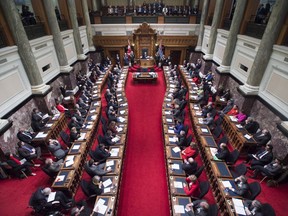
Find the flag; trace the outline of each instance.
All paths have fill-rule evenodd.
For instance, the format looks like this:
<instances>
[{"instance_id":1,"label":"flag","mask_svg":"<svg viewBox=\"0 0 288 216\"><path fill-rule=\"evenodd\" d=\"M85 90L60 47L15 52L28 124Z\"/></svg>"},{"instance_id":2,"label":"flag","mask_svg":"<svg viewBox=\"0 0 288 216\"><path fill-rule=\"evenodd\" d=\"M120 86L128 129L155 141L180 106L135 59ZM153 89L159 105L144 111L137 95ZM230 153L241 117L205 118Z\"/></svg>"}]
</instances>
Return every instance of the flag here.
<instances>
[{"instance_id":1,"label":"flag","mask_svg":"<svg viewBox=\"0 0 288 216\"><path fill-rule=\"evenodd\" d=\"M163 53L162 46L162 40L160 40L159 48L158 49L157 53L160 59L163 60L165 57Z\"/></svg>"},{"instance_id":2,"label":"flag","mask_svg":"<svg viewBox=\"0 0 288 216\"><path fill-rule=\"evenodd\" d=\"M131 50L130 40L128 38L128 43L127 52L128 56L130 56Z\"/></svg>"}]
</instances>

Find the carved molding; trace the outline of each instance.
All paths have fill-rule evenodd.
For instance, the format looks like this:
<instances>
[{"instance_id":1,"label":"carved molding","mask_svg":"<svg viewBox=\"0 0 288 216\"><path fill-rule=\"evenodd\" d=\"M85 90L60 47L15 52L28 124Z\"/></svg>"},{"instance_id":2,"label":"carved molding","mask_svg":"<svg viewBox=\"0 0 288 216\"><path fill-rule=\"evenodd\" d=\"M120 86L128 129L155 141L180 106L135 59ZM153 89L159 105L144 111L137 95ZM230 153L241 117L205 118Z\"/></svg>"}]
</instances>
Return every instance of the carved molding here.
<instances>
[{"instance_id":1,"label":"carved molding","mask_svg":"<svg viewBox=\"0 0 288 216\"><path fill-rule=\"evenodd\" d=\"M135 35L141 34L139 35L147 34L152 35L156 34L156 30L152 29L148 23L145 22L141 24L138 29L137 28L134 32Z\"/></svg>"}]
</instances>

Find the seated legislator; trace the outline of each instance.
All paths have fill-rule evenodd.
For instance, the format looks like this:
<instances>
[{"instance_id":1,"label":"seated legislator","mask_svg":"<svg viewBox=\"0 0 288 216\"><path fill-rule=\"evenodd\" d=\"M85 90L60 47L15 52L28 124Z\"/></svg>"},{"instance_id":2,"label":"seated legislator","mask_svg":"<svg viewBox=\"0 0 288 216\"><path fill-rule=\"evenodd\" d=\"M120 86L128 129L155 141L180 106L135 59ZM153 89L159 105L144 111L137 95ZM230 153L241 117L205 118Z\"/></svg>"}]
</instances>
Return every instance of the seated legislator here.
<instances>
[{"instance_id":1,"label":"seated legislator","mask_svg":"<svg viewBox=\"0 0 288 216\"><path fill-rule=\"evenodd\" d=\"M218 159L227 161L228 160L230 156L230 152L227 147L227 144L225 143L221 143L218 149L216 154L215 155Z\"/></svg>"},{"instance_id":2,"label":"seated legislator","mask_svg":"<svg viewBox=\"0 0 288 216\"><path fill-rule=\"evenodd\" d=\"M47 188L38 188L37 191L33 194L31 199L33 208L38 212L42 210L42 209L46 209L48 210L53 207L53 201L59 201L62 208L67 209L71 208L74 201L66 196L62 191L56 191L55 194L56 192L54 199L50 201L48 200L49 196L51 197L53 193L49 187L45 187Z\"/></svg>"},{"instance_id":3,"label":"seated legislator","mask_svg":"<svg viewBox=\"0 0 288 216\"><path fill-rule=\"evenodd\" d=\"M30 167L34 166L33 165L33 164L25 160L21 160L16 156L9 152L5 153L5 156L7 164L12 167L14 174L15 172L17 176L21 178L25 176L21 176L21 175L20 171L22 170L26 172L27 175L35 176L36 174L31 171Z\"/></svg>"},{"instance_id":4,"label":"seated legislator","mask_svg":"<svg viewBox=\"0 0 288 216\"><path fill-rule=\"evenodd\" d=\"M191 157L187 159L187 161L183 163L181 169L182 167L182 169L186 174L187 175L194 175L196 172L198 168L198 165L196 161Z\"/></svg>"},{"instance_id":5,"label":"seated legislator","mask_svg":"<svg viewBox=\"0 0 288 216\"><path fill-rule=\"evenodd\" d=\"M42 159L41 156L41 149L42 148L38 147L35 148L30 145L25 143L21 141L20 141L17 143L18 147L18 152L21 157L26 159L26 160L30 161L34 159Z\"/></svg>"},{"instance_id":6,"label":"seated legislator","mask_svg":"<svg viewBox=\"0 0 288 216\"><path fill-rule=\"evenodd\" d=\"M251 169L254 170L254 175L250 177L253 178L257 178L257 176L261 173L262 173L267 176L275 176L279 174L281 172L282 168L281 162L277 157L275 160L268 164L263 166L259 165L252 166Z\"/></svg>"},{"instance_id":7,"label":"seated legislator","mask_svg":"<svg viewBox=\"0 0 288 216\"><path fill-rule=\"evenodd\" d=\"M193 201L193 202L186 205L186 209L188 210L188 215L193 216L208 216L208 213L209 205L206 200L197 200Z\"/></svg>"},{"instance_id":8,"label":"seated legislator","mask_svg":"<svg viewBox=\"0 0 288 216\"><path fill-rule=\"evenodd\" d=\"M224 116L222 115L227 114L233 109L234 105L234 101L235 100L232 99L228 100L227 104L219 113L220 116Z\"/></svg>"},{"instance_id":9,"label":"seated legislator","mask_svg":"<svg viewBox=\"0 0 288 216\"><path fill-rule=\"evenodd\" d=\"M32 129L33 127L34 132L39 132L49 120L49 116L48 115L44 115L40 112L39 111L37 108L34 108L32 112L31 123Z\"/></svg>"},{"instance_id":10,"label":"seated legislator","mask_svg":"<svg viewBox=\"0 0 288 216\"><path fill-rule=\"evenodd\" d=\"M258 132L253 135L254 140L257 142L257 146L259 147L263 147L266 146L267 143L271 140L271 136L270 132L266 129L261 130L263 131Z\"/></svg>"},{"instance_id":11,"label":"seated legislator","mask_svg":"<svg viewBox=\"0 0 288 216\"><path fill-rule=\"evenodd\" d=\"M184 125L182 121L181 120L177 120L176 123L175 128L174 126L174 131L176 134L180 134L180 131L184 129Z\"/></svg>"},{"instance_id":12,"label":"seated legislator","mask_svg":"<svg viewBox=\"0 0 288 216\"><path fill-rule=\"evenodd\" d=\"M250 162L252 167L253 166L258 165L263 166L270 163L273 159L273 154L272 149L273 151L273 146L269 144L267 144L264 150L261 150L259 151L255 154L248 154L246 161L246 163Z\"/></svg>"},{"instance_id":13,"label":"seated legislator","mask_svg":"<svg viewBox=\"0 0 288 216\"><path fill-rule=\"evenodd\" d=\"M259 123L255 121L252 117L248 117L245 121L245 123L244 128L251 134L255 134L259 128Z\"/></svg>"},{"instance_id":14,"label":"seated legislator","mask_svg":"<svg viewBox=\"0 0 288 216\"><path fill-rule=\"evenodd\" d=\"M22 128L22 130L21 128L17 134L17 138L21 141L25 143L26 143L30 144L35 136L36 136L36 133L32 132L29 131Z\"/></svg>"},{"instance_id":15,"label":"seated legislator","mask_svg":"<svg viewBox=\"0 0 288 216\"><path fill-rule=\"evenodd\" d=\"M243 110L241 111L235 116L237 119L239 123L243 123L247 117L247 116L244 112Z\"/></svg>"},{"instance_id":16,"label":"seated legislator","mask_svg":"<svg viewBox=\"0 0 288 216\"><path fill-rule=\"evenodd\" d=\"M233 188L231 187L227 189L230 190L237 194L237 195L241 196L245 198L245 197L249 196L250 190L247 180L247 178L243 175L242 175L238 177L234 180L237 185L237 188Z\"/></svg>"},{"instance_id":17,"label":"seated legislator","mask_svg":"<svg viewBox=\"0 0 288 216\"><path fill-rule=\"evenodd\" d=\"M88 190L89 196L93 195L97 195L97 196L102 194L103 193L102 182L100 177L96 175L97 176L94 176L91 180L88 185Z\"/></svg>"},{"instance_id":18,"label":"seated legislator","mask_svg":"<svg viewBox=\"0 0 288 216\"><path fill-rule=\"evenodd\" d=\"M56 102L56 106L57 110L61 113L64 113L69 110L63 106L63 105L58 102Z\"/></svg>"},{"instance_id":19,"label":"seated legislator","mask_svg":"<svg viewBox=\"0 0 288 216\"><path fill-rule=\"evenodd\" d=\"M101 176L105 175L110 172L112 171L111 167L108 167L106 172L106 170L104 170L105 164L105 163L94 162L93 158L92 160L91 158L87 163L87 169L89 170L88 172L92 174L92 172L94 176L97 175L97 176ZM109 168L111 169L108 169Z\"/></svg>"},{"instance_id":20,"label":"seated legislator","mask_svg":"<svg viewBox=\"0 0 288 216\"><path fill-rule=\"evenodd\" d=\"M75 204L76 206L71 209L71 216L86 216L95 215L95 213L94 211L92 215L91 212L92 214L92 209L90 208L89 207L85 200L81 200L83 201L80 201Z\"/></svg>"},{"instance_id":21,"label":"seated legislator","mask_svg":"<svg viewBox=\"0 0 288 216\"><path fill-rule=\"evenodd\" d=\"M253 216L253 215L257 216L261 216L263 215L262 212L262 204L257 200L244 200L243 204L244 206L244 210L247 216Z\"/></svg>"},{"instance_id":22,"label":"seated legislator","mask_svg":"<svg viewBox=\"0 0 288 216\"><path fill-rule=\"evenodd\" d=\"M234 105L232 109L227 113L227 115L234 116L235 116L239 113L239 109L237 105Z\"/></svg>"},{"instance_id":23,"label":"seated legislator","mask_svg":"<svg viewBox=\"0 0 288 216\"><path fill-rule=\"evenodd\" d=\"M68 149L64 150L62 148L60 144L57 140L49 139L48 149L52 154L54 156L59 160L64 158L67 154L68 153Z\"/></svg>"},{"instance_id":24,"label":"seated legislator","mask_svg":"<svg viewBox=\"0 0 288 216\"><path fill-rule=\"evenodd\" d=\"M91 155L93 159L97 162L101 162L99 163L105 162L107 158L109 158L111 154L109 153L107 149L105 149L105 145L101 143L96 147L95 151L91 151Z\"/></svg>"},{"instance_id":25,"label":"seated legislator","mask_svg":"<svg viewBox=\"0 0 288 216\"><path fill-rule=\"evenodd\" d=\"M51 158L47 158L45 161L45 165L44 166L50 173L54 173L57 174L60 170L63 163L63 159L61 159L56 162L54 162Z\"/></svg>"},{"instance_id":26,"label":"seated legislator","mask_svg":"<svg viewBox=\"0 0 288 216\"><path fill-rule=\"evenodd\" d=\"M186 183L183 183L184 188L183 188L187 196L194 197L198 197L200 193L200 186L199 181L198 181L196 176L195 175L191 175L186 178L187 185Z\"/></svg>"},{"instance_id":27,"label":"seated legislator","mask_svg":"<svg viewBox=\"0 0 288 216\"><path fill-rule=\"evenodd\" d=\"M76 127L72 127L70 133L70 142L74 142L76 140L80 137L80 133L77 131Z\"/></svg>"},{"instance_id":28,"label":"seated legislator","mask_svg":"<svg viewBox=\"0 0 288 216\"><path fill-rule=\"evenodd\" d=\"M181 151L181 156L184 161L184 162L188 160L188 158L193 157L191 158L195 158L198 154L198 149L196 143L192 142L191 142L189 147L188 147Z\"/></svg>"},{"instance_id":29,"label":"seated legislator","mask_svg":"<svg viewBox=\"0 0 288 216\"><path fill-rule=\"evenodd\" d=\"M69 122L68 126L70 130L74 127L77 129L78 132L82 127L83 125L79 122L78 121L76 117L72 117L70 122Z\"/></svg>"},{"instance_id":30,"label":"seated legislator","mask_svg":"<svg viewBox=\"0 0 288 216\"><path fill-rule=\"evenodd\" d=\"M181 148L184 149L182 148L186 147L186 143L187 145L186 140L186 134L184 130L182 130L178 136L177 134L176 140L178 137L178 141L177 145Z\"/></svg>"},{"instance_id":31,"label":"seated legislator","mask_svg":"<svg viewBox=\"0 0 288 216\"><path fill-rule=\"evenodd\" d=\"M209 127L213 125L214 119L214 118L210 112L208 114L207 112L207 117L203 119L203 124L207 125Z\"/></svg>"}]
</instances>

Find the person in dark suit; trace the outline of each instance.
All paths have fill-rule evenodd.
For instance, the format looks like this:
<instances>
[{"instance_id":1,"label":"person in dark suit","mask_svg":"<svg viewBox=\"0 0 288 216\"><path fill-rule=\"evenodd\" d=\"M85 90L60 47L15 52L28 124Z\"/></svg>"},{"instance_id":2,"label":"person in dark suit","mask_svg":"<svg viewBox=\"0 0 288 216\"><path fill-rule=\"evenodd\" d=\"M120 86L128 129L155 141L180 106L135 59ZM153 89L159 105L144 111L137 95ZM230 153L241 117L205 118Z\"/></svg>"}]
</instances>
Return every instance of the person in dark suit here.
<instances>
[{"instance_id":1,"label":"person in dark suit","mask_svg":"<svg viewBox=\"0 0 288 216\"><path fill-rule=\"evenodd\" d=\"M246 161L246 163L250 162L252 167L253 166L258 165L263 166L269 163L273 160L273 156L272 149L273 151L273 146L269 144L267 144L264 150L261 150L259 151L255 154L248 154Z\"/></svg>"},{"instance_id":2,"label":"person in dark suit","mask_svg":"<svg viewBox=\"0 0 288 216\"><path fill-rule=\"evenodd\" d=\"M105 163L102 163L96 162L92 159L90 159L87 163L87 169L89 169L90 173L93 173L94 175L101 176L105 175L110 172L112 171L111 167L108 167L106 171L105 169L104 171Z\"/></svg>"},{"instance_id":3,"label":"person in dark suit","mask_svg":"<svg viewBox=\"0 0 288 216\"><path fill-rule=\"evenodd\" d=\"M34 108L32 112L31 124L34 126L35 126L36 131L34 132L36 132L40 131L49 120L49 117L45 117L45 115L44 115L36 108Z\"/></svg>"},{"instance_id":4,"label":"person in dark suit","mask_svg":"<svg viewBox=\"0 0 288 216\"><path fill-rule=\"evenodd\" d=\"M259 128L259 123L255 121L252 117L248 117L245 121L245 123L244 128L251 134L255 134Z\"/></svg>"},{"instance_id":5,"label":"person in dark suit","mask_svg":"<svg viewBox=\"0 0 288 216\"><path fill-rule=\"evenodd\" d=\"M178 140L177 145L181 148L182 148L186 147L187 143L186 138L186 134L184 130L182 130L178 136L177 134Z\"/></svg>"},{"instance_id":6,"label":"person in dark suit","mask_svg":"<svg viewBox=\"0 0 288 216\"><path fill-rule=\"evenodd\" d=\"M254 140L257 142L257 146L259 147L263 147L267 145L266 144L271 140L271 135L269 131L265 129L261 130L263 131L258 132L253 135Z\"/></svg>"},{"instance_id":7,"label":"person in dark suit","mask_svg":"<svg viewBox=\"0 0 288 216\"><path fill-rule=\"evenodd\" d=\"M103 193L102 182L100 177L96 175L97 176L94 176L91 180L88 185L88 189L87 187L90 196L93 195L97 195L97 196L102 194Z\"/></svg>"},{"instance_id":8,"label":"person in dark suit","mask_svg":"<svg viewBox=\"0 0 288 216\"><path fill-rule=\"evenodd\" d=\"M6 161L8 165L12 167L13 171L15 172L18 177L22 178L21 173L20 175L20 170L24 169L24 170L27 174L28 175L35 176L36 174L31 171L30 167L33 167L33 164L27 161L20 160L18 157L9 152L7 152L6 154L5 152Z\"/></svg>"},{"instance_id":9,"label":"person in dark suit","mask_svg":"<svg viewBox=\"0 0 288 216\"><path fill-rule=\"evenodd\" d=\"M17 132L17 137L19 140L29 144L31 143L33 139L36 135L34 132L31 132L24 129L20 129L18 133Z\"/></svg>"},{"instance_id":10,"label":"person in dark suit","mask_svg":"<svg viewBox=\"0 0 288 216\"><path fill-rule=\"evenodd\" d=\"M176 134L180 134L180 131L184 129L184 125L182 121L181 120L177 120L176 123L175 128L174 126L174 131Z\"/></svg>"},{"instance_id":11,"label":"person in dark suit","mask_svg":"<svg viewBox=\"0 0 288 216\"><path fill-rule=\"evenodd\" d=\"M92 154L93 159L96 161L102 163L100 162L105 162L108 157L110 157L111 154L108 152L109 151L105 149L105 145L101 143L96 147L96 150L91 152Z\"/></svg>"},{"instance_id":12,"label":"person in dark suit","mask_svg":"<svg viewBox=\"0 0 288 216\"><path fill-rule=\"evenodd\" d=\"M61 167L63 163L63 159L61 159L55 162L50 158L47 158L45 161L45 167L49 172L54 173L55 173L55 174L59 172Z\"/></svg>"},{"instance_id":13,"label":"person in dark suit","mask_svg":"<svg viewBox=\"0 0 288 216\"><path fill-rule=\"evenodd\" d=\"M108 130L107 130L104 136L104 141L105 139L104 143L106 147L107 145L108 147L112 145L114 145L117 143L112 141L113 137L112 131Z\"/></svg>"},{"instance_id":14,"label":"person in dark suit","mask_svg":"<svg viewBox=\"0 0 288 216\"><path fill-rule=\"evenodd\" d=\"M35 148L30 145L25 143L21 141L20 141L17 143L18 147L18 152L21 157L26 159L26 160L30 161L34 159L41 159L41 149L42 148L38 147Z\"/></svg>"},{"instance_id":15,"label":"person in dark suit","mask_svg":"<svg viewBox=\"0 0 288 216\"><path fill-rule=\"evenodd\" d=\"M48 149L52 154L54 156L59 160L64 158L67 154L68 153L68 149L64 150L62 148L60 144L57 140L49 139Z\"/></svg>"},{"instance_id":16,"label":"person in dark suit","mask_svg":"<svg viewBox=\"0 0 288 216\"><path fill-rule=\"evenodd\" d=\"M75 207L73 208L72 208L71 212L71 216L90 216L92 211L92 209L88 207L88 206L85 200L83 200L78 202L77 202ZM92 215L94 216L94 214Z\"/></svg>"},{"instance_id":17,"label":"person in dark suit","mask_svg":"<svg viewBox=\"0 0 288 216\"><path fill-rule=\"evenodd\" d=\"M218 159L227 161L229 159L230 155L230 153L227 147L227 144L225 143L221 143L219 148L218 149L216 154L215 155Z\"/></svg>"},{"instance_id":18,"label":"person in dark suit","mask_svg":"<svg viewBox=\"0 0 288 216\"><path fill-rule=\"evenodd\" d=\"M253 178L257 178L258 174L263 173L268 176L274 176L280 173L282 169L281 161L277 158L275 160L268 164L263 166L259 165L251 166L251 169L254 170L254 174L250 177Z\"/></svg>"},{"instance_id":19,"label":"person in dark suit","mask_svg":"<svg viewBox=\"0 0 288 216\"><path fill-rule=\"evenodd\" d=\"M237 188L232 188L234 187L227 188L232 191L238 195L244 197L244 198L248 196L250 192L250 189L248 184L247 179L244 175L242 175L238 177L234 180L237 185Z\"/></svg>"},{"instance_id":20,"label":"person in dark suit","mask_svg":"<svg viewBox=\"0 0 288 216\"><path fill-rule=\"evenodd\" d=\"M82 127L82 124L79 122L78 122L76 117L72 117L70 122L69 122L68 126L70 130L74 127L77 129L78 132Z\"/></svg>"},{"instance_id":21,"label":"person in dark suit","mask_svg":"<svg viewBox=\"0 0 288 216\"><path fill-rule=\"evenodd\" d=\"M188 215L193 216L207 216L208 214L209 205L206 200L197 200L193 201L193 202L186 205L186 209L188 210Z\"/></svg>"},{"instance_id":22,"label":"person in dark suit","mask_svg":"<svg viewBox=\"0 0 288 216\"><path fill-rule=\"evenodd\" d=\"M257 200L244 200L243 205L244 205L244 209L247 216L260 216L264 215L262 213L262 204Z\"/></svg>"},{"instance_id":23,"label":"person in dark suit","mask_svg":"<svg viewBox=\"0 0 288 216\"><path fill-rule=\"evenodd\" d=\"M78 132L77 131L76 127L72 127L70 133L70 141L73 142L79 138L80 137L80 133Z\"/></svg>"},{"instance_id":24,"label":"person in dark suit","mask_svg":"<svg viewBox=\"0 0 288 216\"><path fill-rule=\"evenodd\" d=\"M182 165L182 170L184 170L187 176L188 175L192 175L196 173L198 165L196 161L191 157L189 158L188 159L186 163L185 161Z\"/></svg>"}]
</instances>

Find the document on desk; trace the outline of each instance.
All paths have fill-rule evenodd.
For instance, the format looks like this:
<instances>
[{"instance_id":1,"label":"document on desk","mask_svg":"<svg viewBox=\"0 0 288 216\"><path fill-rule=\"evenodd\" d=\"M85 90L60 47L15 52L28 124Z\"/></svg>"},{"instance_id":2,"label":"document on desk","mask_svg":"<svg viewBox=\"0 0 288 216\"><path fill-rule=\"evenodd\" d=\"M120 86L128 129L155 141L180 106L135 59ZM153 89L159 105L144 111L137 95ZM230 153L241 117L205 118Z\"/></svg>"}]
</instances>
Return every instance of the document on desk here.
<instances>
[{"instance_id":1,"label":"document on desk","mask_svg":"<svg viewBox=\"0 0 288 216\"><path fill-rule=\"evenodd\" d=\"M36 136L35 138L44 138L48 135L43 132L39 132Z\"/></svg>"},{"instance_id":2,"label":"document on desk","mask_svg":"<svg viewBox=\"0 0 288 216\"><path fill-rule=\"evenodd\" d=\"M174 130L172 130L168 129L168 133L173 134L175 133Z\"/></svg>"},{"instance_id":3,"label":"document on desk","mask_svg":"<svg viewBox=\"0 0 288 216\"><path fill-rule=\"evenodd\" d=\"M204 128L201 128L201 131L204 133L208 133L208 129Z\"/></svg>"},{"instance_id":4,"label":"document on desk","mask_svg":"<svg viewBox=\"0 0 288 216\"><path fill-rule=\"evenodd\" d=\"M115 148L111 149L110 153L112 157L114 157L118 156L119 150L119 148Z\"/></svg>"},{"instance_id":5,"label":"document on desk","mask_svg":"<svg viewBox=\"0 0 288 216\"><path fill-rule=\"evenodd\" d=\"M232 201L235 208L235 211L237 214L246 215L243 203L241 199L232 198Z\"/></svg>"},{"instance_id":6,"label":"document on desk","mask_svg":"<svg viewBox=\"0 0 288 216\"><path fill-rule=\"evenodd\" d=\"M99 102L97 102L92 105L96 106L99 106L100 105Z\"/></svg>"},{"instance_id":7,"label":"document on desk","mask_svg":"<svg viewBox=\"0 0 288 216\"><path fill-rule=\"evenodd\" d=\"M92 120L96 120L97 115L94 115L92 116L91 117Z\"/></svg>"},{"instance_id":8,"label":"document on desk","mask_svg":"<svg viewBox=\"0 0 288 216\"><path fill-rule=\"evenodd\" d=\"M74 150L78 150L79 149L81 145L74 145L72 149Z\"/></svg>"},{"instance_id":9,"label":"document on desk","mask_svg":"<svg viewBox=\"0 0 288 216\"><path fill-rule=\"evenodd\" d=\"M236 127L240 129L244 127L243 126L239 124L236 124Z\"/></svg>"},{"instance_id":10,"label":"document on desk","mask_svg":"<svg viewBox=\"0 0 288 216\"><path fill-rule=\"evenodd\" d=\"M104 193L109 193L111 191L111 187L106 187L108 188L104 188Z\"/></svg>"},{"instance_id":11,"label":"document on desk","mask_svg":"<svg viewBox=\"0 0 288 216\"><path fill-rule=\"evenodd\" d=\"M47 200L47 202L51 202L55 200L56 192L51 192L48 197Z\"/></svg>"},{"instance_id":12,"label":"document on desk","mask_svg":"<svg viewBox=\"0 0 288 216\"><path fill-rule=\"evenodd\" d=\"M92 129L93 125L88 125L84 128L88 129Z\"/></svg>"},{"instance_id":13,"label":"document on desk","mask_svg":"<svg viewBox=\"0 0 288 216\"><path fill-rule=\"evenodd\" d=\"M117 127L116 131L119 132L123 131L123 128L119 127Z\"/></svg>"},{"instance_id":14,"label":"document on desk","mask_svg":"<svg viewBox=\"0 0 288 216\"><path fill-rule=\"evenodd\" d=\"M174 187L177 188L183 188L183 186L182 182L176 181L174 181Z\"/></svg>"},{"instance_id":15,"label":"document on desk","mask_svg":"<svg viewBox=\"0 0 288 216\"><path fill-rule=\"evenodd\" d=\"M61 182L65 179L65 175L59 175L61 176L57 176L56 181L57 182Z\"/></svg>"},{"instance_id":16,"label":"document on desk","mask_svg":"<svg viewBox=\"0 0 288 216\"><path fill-rule=\"evenodd\" d=\"M251 136L247 134L246 134L243 136L247 139L251 139L253 137Z\"/></svg>"},{"instance_id":17,"label":"document on desk","mask_svg":"<svg viewBox=\"0 0 288 216\"><path fill-rule=\"evenodd\" d=\"M113 138L112 137L112 142L117 142L121 139L117 136Z\"/></svg>"},{"instance_id":18,"label":"document on desk","mask_svg":"<svg viewBox=\"0 0 288 216\"><path fill-rule=\"evenodd\" d=\"M69 160L65 162L65 166L68 167L74 164L74 160Z\"/></svg>"},{"instance_id":19,"label":"document on desk","mask_svg":"<svg viewBox=\"0 0 288 216\"><path fill-rule=\"evenodd\" d=\"M166 118L166 121L170 123L174 122L173 121L172 119Z\"/></svg>"},{"instance_id":20,"label":"document on desk","mask_svg":"<svg viewBox=\"0 0 288 216\"><path fill-rule=\"evenodd\" d=\"M179 164L172 164L172 169L177 170L181 169L180 168Z\"/></svg>"},{"instance_id":21,"label":"document on desk","mask_svg":"<svg viewBox=\"0 0 288 216\"><path fill-rule=\"evenodd\" d=\"M105 188L111 185L112 183L111 179L110 178L106 180L103 182L103 184L104 188Z\"/></svg>"},{"instance_id":22,"label":"document on desk","mask_svg":"<svg viewBox=\"0 0 288 216\"><path fill-rule=\"evenodd\" d=\"M104 199L99 199L95 206L94 207L93 211L99 213L103 215L105 215L106 209L107 211L108 206L104 205L105 201Z\"/></svg>"},{"instance_id":23,"label":"document on desk","mask_svg":"<svg viewBox=\"0 0 288 216\"><path fill-rule=\"evenodd\" d=\"M176 153L180 152L181 150L178 146L171 149Z\"/></svg>"},{"instance_id":24,"label":"document on desk","mask_svg":"<svg viewBox=\"0 0 288 216\"><path fill-rule=\"evenodd\" d=\"M202 114L202 111L196 111L196 115L199 116L203 115Z\"/></svg>"},{"instance_id":25,"label":"document on desk","mask_svg":"<svg viewBox=\"0 0 288 216\"><path fill-rule=\"evenodd\" d=\"M114 160L110 160L106 162L106 167L113 166L114 164Z\"/></svg>"},{"instance_id":26,"label":"document on desk","mask_svg":"<svg viewBox=\"0 0 288 216\"><path fill-rule=\"evenodd\" d=\"M121 110L120 113L120 114L124 115L122 114L125 114L126 111L125 110Z\"/></svg>"},{"instance_id":27,"label":"document on desk","mask_svg":"<svg viewBox=\"0 0 288 216\"><path fill-rule=\"evenodd\" d=\"M211 155L214 157L217 152L217 148L210 148Z\"/></svg>"},{"instance_id":28,"label":"document on desk","mask_svg":"<svg viewBox=\"0 0 288 216\"><path fill-rule=\"evenodd\" d=\"M165 111L166 116L167 115L170 115L172 113L169 111Z\"/></svg>"},{"instance_id":29,"label":"document on desk","mask_svg":"<svg viewBox=\"0 0 288 216\"><path fill-rule=\"evenodd\" d=\"M173 137L169 137L169 142L178 142L176 141L178 140Z\"/></svg>"},{"instance_id":30,"label":"document on desk","mask_svg":"<svg viewBox=\"0 0 288 216\"><path fill-rule=\"evenodd\" d=\"M174 210L176 214L184 214L185 212L184 206L182 205L174 205L173 208L174 206Z\"/></svg>"},{"instance_id":31,"label":"document on desk","mask_svg":"<svg viewBox=\"0 0 288 216\"><path fill-rule=\"evenodd\" d=\"M117 100L119 101L117 102L120 102L124 100L121 98Z\"/></svg>"},{"instance_id":32,"label":"document on desk","mask_svg":"<svg viewBox=\"0 0 288 216\"><path fill-rule=\"evenodd\" d=\"M84 140L86 135L86 133L80 133L80 137L76 140Z\"/></svg>"},{"instance_id":33,"label":"document on desk","mask_svg":"<svg viewBox=\"0 0 288 216\"><path fill-rule=\"evenodd\" d=\"M127 103L123 103L125 104L121 104L121 106L127 106Z\"/></svg>"},{"instance_id":34,"label":"document on desk","mask_svg":"<svg viewBox=\"0 0 288 216\"><path fill-rule=\"evenodd\" d=\"M124 118L120 116L119 118L118 116L119 121L123 123L124 121L125 123L125 118Z\"/></svg>"},{"instance_id":35,"label":"document on desk","mask_svg":"<svg viewBox=\"0 0 288 216\"><path fill-rule=\"evenodd\" d=\"M233 186L231 184L230 181L222 181L222 183L225 188L229 188Z\"/></svg>"},{"instance_id":36,"label":"document on desk","mask_svg":"<svg viewBox=\"0 0 288 216\"><path fill-rule=\"evenodd\" d=\"M199 110L199 107L198 106L194 106L195 111L196 110Z\"/></svg>"},{"instance_id":37,"label":"document on desk","mask_svg":"<svg viewBox=\"0 0 288 216\"><path fill-rule=\"evenodd\" d=\"M47 124L44 126L49 128L54 124L51 123Z\"/></svg>"},{"instance_id":38,"label":"document on desk","mask_svg":"<svg viewBox=\"0 0 288 216\"><path fill-rule=\"evenodd\" d=\"M94 109L90 110L90 113L95 113L96 111L97 110Z\"/></svg>"},{"instance_id":39,"label":"document on desk","mask_svg":"<svg viewBox=\"0 0 288 216\"><path fill-rule=\"evenodd\" d=\"M230 120L234 122L237 122L239 120L237 118L233 116L229 116Z\"/></svg>"}]
</instances>

